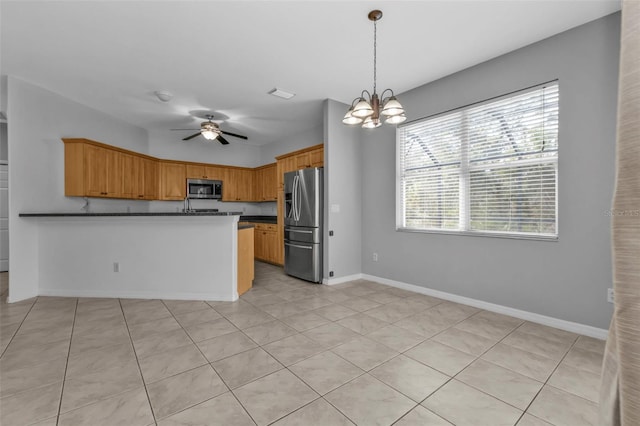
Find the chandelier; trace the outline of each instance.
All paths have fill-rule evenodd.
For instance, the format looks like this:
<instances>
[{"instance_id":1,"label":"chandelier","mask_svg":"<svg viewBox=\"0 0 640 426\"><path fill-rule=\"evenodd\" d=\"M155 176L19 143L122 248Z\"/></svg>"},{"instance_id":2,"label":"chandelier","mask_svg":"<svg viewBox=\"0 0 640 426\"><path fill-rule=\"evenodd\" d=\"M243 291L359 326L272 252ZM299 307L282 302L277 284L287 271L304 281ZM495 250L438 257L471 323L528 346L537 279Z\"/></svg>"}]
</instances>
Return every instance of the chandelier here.
<instances>
[{"instance_id":1,"label":"chandelier","mask_svg":"<svg viewBox=\"0 0 640 426\"><path fill-rule=\"evenodd\" d=\"M373 21L374 25L373 86L373 94L364 89L360 96L354 99L342 122L347 125L353 125L362 124L363 128L373 129L381 126L382 122L382 118L386 117L385 123L390 124L396 124L404 122L406 118L403 107L399 102L391 89L385 89L379 97L376 91L377 75L376 65L377 63L377 21L381 19L383 15L380 10L372 10L368 15L368 19ZM384 97L388 91L391 96Z\"/></svg>"}]
</instances>

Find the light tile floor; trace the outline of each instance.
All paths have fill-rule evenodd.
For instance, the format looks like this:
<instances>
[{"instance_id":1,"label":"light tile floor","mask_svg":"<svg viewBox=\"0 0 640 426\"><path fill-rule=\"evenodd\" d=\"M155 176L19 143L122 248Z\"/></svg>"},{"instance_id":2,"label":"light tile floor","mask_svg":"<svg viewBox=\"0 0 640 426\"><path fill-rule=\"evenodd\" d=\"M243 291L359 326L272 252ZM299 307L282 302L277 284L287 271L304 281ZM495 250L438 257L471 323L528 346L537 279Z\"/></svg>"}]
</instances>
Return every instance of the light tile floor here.
<instances>
[{"instance_id":1,"label":"light tile floor","mask_svg":"<svg viewBox=\"0 0 640 426\"><path fill-rule=\"evenodd\" d=\"M453 425L595 425L600 369L605 342L446 301L366 281L356 281L334 286L312 285L284 275L281 268L257 262L255 286L235 303L190 301L68 298L43 297L12 304L6 304L8 273L0 274L2 302L0 308L0 424L5 425L226 425Z\"/></svg>"}]
</instances>

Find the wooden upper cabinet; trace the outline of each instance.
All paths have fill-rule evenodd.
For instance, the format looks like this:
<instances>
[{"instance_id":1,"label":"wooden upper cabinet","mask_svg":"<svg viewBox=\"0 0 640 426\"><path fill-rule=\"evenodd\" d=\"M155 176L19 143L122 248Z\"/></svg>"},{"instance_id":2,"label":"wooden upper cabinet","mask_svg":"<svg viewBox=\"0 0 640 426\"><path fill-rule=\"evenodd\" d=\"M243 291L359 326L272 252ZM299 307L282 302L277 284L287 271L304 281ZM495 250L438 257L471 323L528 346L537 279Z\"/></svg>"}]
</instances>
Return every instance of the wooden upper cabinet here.
<instances>
[{"instance_id":1,"label":"wooden upper cabinet","mask_svg":"<svg viewBox=\"0 0 640 426\"><path fill-rule=\"evenodd\" d=\"M85 146L85 166L88 195L110 197L116 197L119 193L118 176L119 156L118 152L92 146Z\"/></svg>"},{"instance_id":2,"label":"wooden upper cabinet","mask_svg":"<svg viewBox=\"0 0 640 426\"><path fill-rule=\"evenodd\" d=\"M121 166L122 184L121 195L126 198L137 198L141 190L141 184L144 188L144 173L141 168L142 159L138 156L127 154L121 154Z\"/></svg>"},{"instance_id":3,"label":"wooden upper cabinet","mask_svg":"<svg viewBox=\"0 0 640 426\"><path fill-rule=\"evenodd\" d=\"M64 138L65 148L65 196L135 199L144 200L183 200L186 196L186 178L218 180L223 181L223 201L261 202L278 200L279 191L284 190L284 173L308 167L318 167L323 165L323 144L290 153L277 158L277 162L253 169L248 168L208 164L161 160L131 151L87 139L75 138Z\"/></svg>"},{"instance_id":4,"label":"wooden upper cabinet","mask_svg":"<svg viewBox=\"0 0 640 426\"><path fill-rule=\"evenodd\" d=\"M288 172L297 170L297 162L295 156L286 157L278 160L277 163L277 183L278 181L277 189L279 190L284 188L284 174Z\"/></svg>"},{"instance_id":5,"label":"wooden upper cabinet","mask_svg":"<svg viewBox=\"0 0 640 426\"><path fill-rule=\"evenodd\" d=\"M84 196L101 197L120 197L121 189L122 178L120 168L120 164L121 154L117 151L87 144L83 146L84 154L84 172L85 192Z\"/></svg>"},{"instance_id":6,"label":"wooden upper cabinet","mask_svg":"<svg viewBox=\"0 0 640 426\"><path fill-rule=\"evenodd\" d=\"M139 174L139 179L142 178L142 182L139 182L138 188L143 197L138 196L138 198L142 198L146 200L154 200L158 199L159 191L159 183L158 162L144 157L141 161L143 172Z\"/></svg>"},{"instance_id":7,"label":"wooden upper cabinet","mask_svg":"<svg viewBox=\"0 0 640 426\"><path fill-rule=\"evenodd\" d=\"M323 147L321 148L315 149L309 152L310 167L323 167L324 163L324 151Z\"/></svg>"},{"instance_id":8,"label":"wooden upper cabinet","mask_svg":"<svg viewBox=\"0 0 640 426\"><path fill-rule=\"evenodd\" d=\"M139 199L144 200L153 200L158 198L158 188L159 184L158 173L158 166L156 161L138 156L126 154L121 154L122 186L121 194L123 198Z\"/></svg>"},{"instance_id":9,"label":"wooden upper cabinet","mask_svg":"<svg viewBox=\"0 0 640 426\"><path fill-rule=\"evenodd\" d=\"M160 190L160 200L183 200L186 196L186 168L183 163L173 162L162 162L160 168L161 181Z\"/></svg>"},{"instance_id":10,"label":"wooden upper cabinet","mask_svg":"<svg viewBox=\"0 0 640 426\"><path fill-rule=\"evenodd\" d=\"M224 180L225 176L225 168L221 167L202 165L186 164L186 177L193 179Z\"/></svg>"},{"instance_id":11,"label":"wooden upper cabinet","mask_svg":"<svg viewBox=\"0 0 640 426\"><path fill-rule=\"evenodd\" d=\"M206 177L205 166L199 165L194 165L188 164L190 165L186 165L186 178L193 179L206 179Z\"/></svg>"},{"instance_id":12,"label":"wooden upper cabinet","mask_svg":"<svg viewBox=\"0 0 640 426\"><path fill-rule=\"evenodd\" d=\"M311 167L323 167L324 163L324 145L321 144L290 153L277 157L277 189L280 190L284 188L284 174L288 172Z\"/></svg>"},{"instance_id":13,"label":"wooden upper cabinet","mask_svg":"<svg viewBox=\"0 0 640 426\"><path fill-rule=\"evenodd\" d=\"M253 183L254 179L253 170L249 169L235 168L227 168L223 182L223 201L254 201L253 196Z\"/></svg>"},{"instance_id":14,"label":"wooden upper cabinet","mask_svg":"<svg viewBox=\"0 0 640 426\"><path fill-rule=\"evenodd\" d=\"M72 196L135 199L157 199L158 193L158 168L156 159L139 154L85 139L62 139L65 143L65 196Z\"/></svg>"},{"instance_id":15,"label":"wooden upper cabinet","mask_svg":"<svg viewBox=\"0 0 640 426\"><path fill-rule=\"evenodd\" d=\"M254 169L254 201L276 201L277 197L277 167L276 163L271 164Z\"/></svg>"},{"instance_id":16,"label":"wooden upper cabinet","mask_svg":"<svg viewBox=\"0 0 640 426\"><path fill-rule=\"evenodd\" d=\"M210 166L205 166L205 173L206 179L223 181L225 177L225 173L226 171L224 167Z\"/></svg>"},{"instance_id":17,"label":"wooden upper cabinet","mask_svg":"<svg viewBox=\"0 0 640 426\"><path fill-rule=\"evenodd\" d=\"M319 148L306 152L296 155L296 169L301 169L313 167L322 167L324 162L324 152L323 148Z\"/></svg>"},{"instance_id":18,"label":"wooden upper cabinet","mask_svg":"<svg viewBox=\"0 0 640 426\"><path fill-rule=\"evenodd\" d=\"M310 156L308 152L300 154L299 153L296 157L296 168L297 170L311 167L311 165Z\"/></svg>"},{"instance_id":19,"label":"wooden upper cabinet","mask_svg":"<svg viewBox=\"0 0 640 426\"><path fill-rule=\"evenodd\" d=\"M277 192L278 188L277 183L277 165L274 163L263 169L263 183L262 187L263 193L263 199L266 201L277 201Z\"/></svg>"}]
</instances>

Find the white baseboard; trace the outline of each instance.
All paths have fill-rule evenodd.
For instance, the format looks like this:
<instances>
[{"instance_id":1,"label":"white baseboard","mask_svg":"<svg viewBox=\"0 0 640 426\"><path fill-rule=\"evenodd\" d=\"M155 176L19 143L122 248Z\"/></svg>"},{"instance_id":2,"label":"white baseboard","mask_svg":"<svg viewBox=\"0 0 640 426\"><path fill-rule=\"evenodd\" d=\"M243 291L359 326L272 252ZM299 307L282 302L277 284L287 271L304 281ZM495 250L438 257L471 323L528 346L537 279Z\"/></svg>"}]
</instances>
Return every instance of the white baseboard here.
<instances>
[{"instance_id":1,"label":"white baseboard","mask_svg":"<svg viewBox=\"0 0 640 426\"><path fill-rule=\"evenodd\" d=\"M533 322L598 339L605 340L608 334L608 330L538 314L509 307L453 294L411 284L366 274L361 274L361 278L367 280L414 292L450 301L467 305Z\"/></svg>"},{"instance_id":2,"label":"white baseboard","mask_svg":"<svg viewBox=\"0 0 640 426\"><path fill-rule=\"evenodd\" d=\"M326 285L334 285L343 283L356 280L362 279L363 275L360 273L356 274L355 274L342 277L330 278L324 278L323 280L323 284Z\"/></svg>"},{"instance_id":3,"label":"white baseboard","mask_svg":"<svg viewBox=\"0 0 640 426\"><path fill-rule=\"evenodd\" d=\"M238 299L237 292L233 297L219 295L211 293L192 293L170 292L146 292L142 291L124 292L99 290L91 290L41 289L38 296L69 297L90 297L94 298L149 299L180 300L224 301L234 301Z\"/></svg>"}]
</instances>

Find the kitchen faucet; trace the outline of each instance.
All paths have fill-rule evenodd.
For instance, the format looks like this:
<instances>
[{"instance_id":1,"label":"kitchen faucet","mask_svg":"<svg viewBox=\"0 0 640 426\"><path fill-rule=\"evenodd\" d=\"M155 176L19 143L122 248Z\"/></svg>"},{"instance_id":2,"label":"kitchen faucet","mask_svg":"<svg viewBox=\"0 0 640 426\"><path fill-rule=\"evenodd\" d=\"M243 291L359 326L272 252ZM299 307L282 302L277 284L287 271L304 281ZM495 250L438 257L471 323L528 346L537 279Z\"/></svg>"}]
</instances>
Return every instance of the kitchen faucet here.
<instances>
[{"instance_id":1,"label":"kitchen faucet","mask_svg":"<svg viewBox=\"0 0 640 426\"><path fill-rule=\"evenodd\" d=\"M191 207L190 199L187 196L184 200L183 207L183 212L187 213L189 212L193 212L193 210Z\"/></svg>"}]
</instances>

